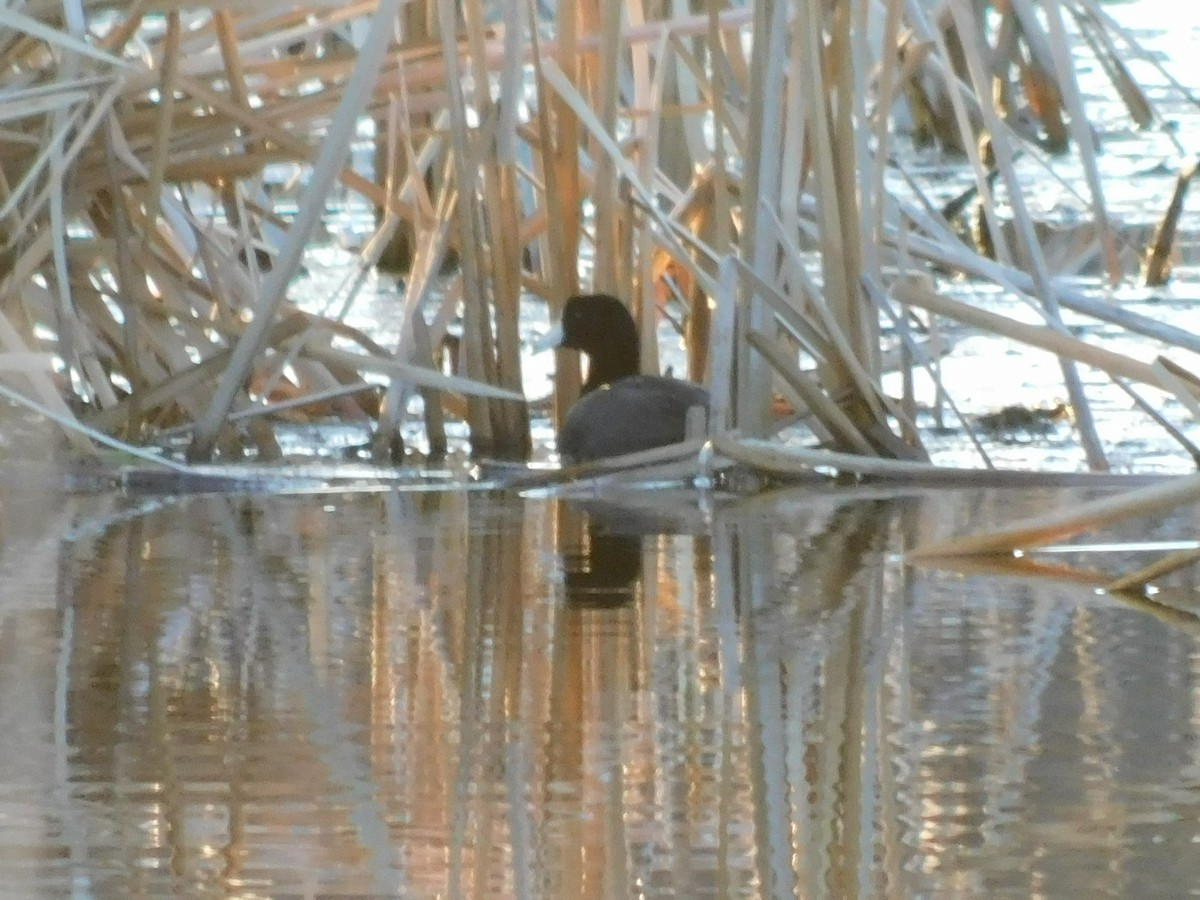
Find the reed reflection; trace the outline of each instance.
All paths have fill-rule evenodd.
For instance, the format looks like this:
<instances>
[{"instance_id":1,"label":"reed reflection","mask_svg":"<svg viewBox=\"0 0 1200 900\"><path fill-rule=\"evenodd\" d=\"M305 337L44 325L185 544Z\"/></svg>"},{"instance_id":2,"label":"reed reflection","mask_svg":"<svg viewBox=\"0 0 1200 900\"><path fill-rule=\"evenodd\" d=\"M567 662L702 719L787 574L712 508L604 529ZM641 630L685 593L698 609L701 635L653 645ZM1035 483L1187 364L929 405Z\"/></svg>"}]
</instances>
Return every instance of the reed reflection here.
<instances>
[{"instance_id":1,"label":"reed reflection","mask_svg":"<svg viewBox=\"0 0 1200 900\"><path fill-rule=\"evenodd\" d=\"M113 884L143 883L148 890L208 885L235 892L253 883L294 891L302 874L346 892L414 896L753 896L765 885L801 884L792 857L818 880L845 869L846 847L814 836L846 833L832 798L800 818L796 806L841 790L834 776L849 756L831 755L855 720L829 720L819 739L794 721L820 672L832 682L846 660L825 669L830 648L847 657L870 617L860 612L835 636L823 618L844 607L846 587L873 551L880 516L866 512L815 518L788 538L755 511L716 510L716 528L694 498L666 507L525 504L492 495L383 495L321 498L195 498L119 524L78 546L65 596L78 615L67 704L78 840L115 830Z\"/></svg>"},{"instance_id":2,"label":"reed reflection","mask_svg":"<svg viewBox=\"0 0 1200 900\"><path fill-rule=\"evenodd\" d=\"M804 490L748 500L680 503L665 511L625 505L527 502L505 495L387 493L307 497L197 497L155 505L122 501L73 526L48 581L22 574L27 599L9 610L0 657L0 711L20 725L0 732L0 744L21 782L0 780L0 867L15 895L63 892L82 882L101 895L304 894L315 883L326 893L416 897L857 897L935 895L961 885L1027 897L1036 874L1015 864L1047 845L1060 851L1035 863L1037 878L1106 895L1094 861L1150 837L1134 820L1067 854L1054 826L1152 808L1171 811L1156 828L1172 848L1187 847L1199 815L1185 738L1199 730L1187 660L1196 658L1196 635L1064 585L1020 587L997 601L994 579L931 581L898 561L908 536L957 514L937 502L863 501L846 492ZM15 842L7 822L27 822L34 809L40 825Z\"/></svg>"},{"instance_id":3,"label":"reed reflection","mask_svg":"<svg viewBox=\"0 0 1200 900\"><path fill-rule=\"evenodd\" d=\"M582 872L555 887L573 896L619 896L636 886L655 896L869 896L901 872L877 873L875 823L859 817L877 801L878 789L860 761L872 736L865 711L879 701L869 693L879 690L878 628L881 624L882 552L890 526L890 511L880 503L806 505L804 495L795 497L802 519L785 530L756 504L717 508L711 533L634 535L645 522L644 512L609 508L583 511L584 553L564 555L566 615L577 626L562 639L584 668L574 685L581 695L575 710L585 722L569 733L584 744L573 756L586 821L607 824L593 833L573 832L559 858L582 852ZM550 741L552 759L566 752L564 742ZM566 533L573 533L570 516L559 514ZM658 527L688 528L659 518ZM596 596L622 601L599 605Z\"/></svg>"},{"instance_id":4,"label":"reed reflection","mask_svg":"<svg viewBox=\"0 0 1200 900\"><path fill-rule=\"evenodd\" d=\"M901 871L878 866L874 813L879 797L875 771L864 772L864 762L885 755L871 710L880 701L883 555L891 515L880 503L804 504L804 494L797 494L791 533L781 534L775 521L746 514L718 526L718 581L740 618L740 639L725 644L725 670L740 673L746 741L745 772L756 829L754 852L757 878L768 896L876 897L895 887Z\"/></svg>"},{"instance_id":5,"label":"reed reflection","mask_svg":"<svg viewBox=\"0 0 1200 900\"><path fill-rule=\"evenodd\" d=\"M690 665L692 633L686 626L690 612L711 602L711 550L707 535L686 533L704 527L693 496L658 508L647 508L636 499L562 503L557 508L557 537L563 576L559 607L552 708L546 723L547 805L540 836L543 885L538 896L623 897L639 893L649 896L712 896L704 870L695 875L688 861L694 844L688 826L662 805L664 789L683 798L687 793L678 755L684 721L675 718L674 692L663 690L681 665ZM667 866L662 863L677 852L681 854Z\"/></svg>"}]
</instances>

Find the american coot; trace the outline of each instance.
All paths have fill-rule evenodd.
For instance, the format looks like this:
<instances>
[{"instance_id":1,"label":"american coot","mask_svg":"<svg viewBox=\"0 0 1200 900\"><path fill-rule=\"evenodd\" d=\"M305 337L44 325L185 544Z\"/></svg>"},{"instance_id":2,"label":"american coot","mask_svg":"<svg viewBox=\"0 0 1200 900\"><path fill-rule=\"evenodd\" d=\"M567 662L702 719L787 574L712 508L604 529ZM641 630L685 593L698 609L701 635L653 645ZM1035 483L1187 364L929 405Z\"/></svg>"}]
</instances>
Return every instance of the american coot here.
<instances>
[{"instance_id":1,"label":"american coot","mask_svg":"<svg viewBox=\"0 0 1200 900\"><path fill-rule=\"evenodd\" d=\"M567 462L582 462L676 443L685 439L688 409L699 406L708 411L710 395L701 385L665 376L639 374L639 339L635 322L625 306L614 297L602 294L572 296L565 304L560 322L538 345L580 350L589 356L588 374L579 399L571 408L558 436L559 455Z\"/></svg>"}]
</instances>

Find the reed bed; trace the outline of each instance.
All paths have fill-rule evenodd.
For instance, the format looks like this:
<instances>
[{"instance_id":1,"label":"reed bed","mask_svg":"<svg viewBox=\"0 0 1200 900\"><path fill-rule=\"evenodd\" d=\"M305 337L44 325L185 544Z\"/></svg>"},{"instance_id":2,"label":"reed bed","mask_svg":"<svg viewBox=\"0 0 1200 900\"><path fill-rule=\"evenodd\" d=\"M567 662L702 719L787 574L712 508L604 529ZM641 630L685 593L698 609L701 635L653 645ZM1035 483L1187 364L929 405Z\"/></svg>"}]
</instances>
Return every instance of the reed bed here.
<instances>
[{"instance_id":1,"label":"reed bed","mask_svg":"<svg viewBox=\"0 0 1200 900\"><path fill-rule=\"evenodd\" d=\"M610 291L630 300L641 324L646 368L659 369L657 331L663 314L679 322L690 377L706 380L715 394L711 432L767 440L786 422L832 452L927 464L914 396L889 396L880 385L885 365L936 373L937 349L917 332L948 318L1058 355L1071 418L1092 470L1109 466L1078 371L1085 365L1196 407L1200 383L1170 353L1195 341L1060 284L1047 236L1024 203L1018 160L1052 169L1051 154L1075 153L1085 175L1078 190L1092 217L1081 252L1098 256L1110 284L1131 275L1109 216L1071 54L1086 43L1138 126L1153 127L1157 115L1121 57L1132 45L1096 4L947 4L932 14L899 2L615 3L504 4L380 1L347 5L229 4L193 10L137 4L6 10L4 138L0 146L0 333L7 369L23 376L21 396L52 409L82 451L97 431L127 446L184 438L189 461L280 456L273 424L282 416L370 422L376 460L402 459L399 431L414 391L423 394L429 447L444 448L446 416L465 417L475 455L524 458L530 454L529 414L520 379L519 304L540 297L553 307L578 290ZM357 274L319 312L296 304L292 290L307 249L323 241L328 210L353 200L376 208L378 228L361 246ZM906 147L926 140L966 159L977 181L958 203L942 204L905 162ZM346 323L377 264L404 269L404 294L381 329L400 336L389 345ZM1073 340L1061 320L1064 307L1157 339L1160 347L1138 359ZM1027 300L1041 324L1019 324L947 296L955 278L989 281ZM560 357L554 413L560 416L579 386L574 361ZM445 374L434 359L455 319L462 320L456 374ZM1161 279L1186 181L1152 257ZM353 151L373 141L373 167ZM973 240L961 226L972 213L979 227ZM1178 425L1158 419L1190 449ZM953 389L938 383L952 411Z\"/></svg>"}]
</instances>

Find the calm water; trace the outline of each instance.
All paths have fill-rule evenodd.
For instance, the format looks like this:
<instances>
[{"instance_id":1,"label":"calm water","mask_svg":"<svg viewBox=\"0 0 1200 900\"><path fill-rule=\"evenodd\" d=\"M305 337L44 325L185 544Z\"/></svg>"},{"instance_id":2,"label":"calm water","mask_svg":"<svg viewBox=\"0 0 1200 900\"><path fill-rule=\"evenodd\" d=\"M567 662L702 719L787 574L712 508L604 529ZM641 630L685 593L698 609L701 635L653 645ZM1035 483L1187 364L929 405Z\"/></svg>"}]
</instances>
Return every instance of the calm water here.
<instances>
[{"instance_id":1,"label":"calm water","mask_svg":"<svg viewBox=\"0 0 1200 900\"><path fill-rule=\"evenodd\" d=\"M1071 498L1058 492L934 493L894 498L822 487L705 506L692 494L661 496L635 512L482 492L159 497L51 492L35 477L9 472L3 483L4 539L0 547L0 895L7 897L324 896L483 897L1179 897L1200 895L1200 627L1097 595L1086 569L1126 566L1130 559L1079 555L1073 580L907 568L898 556L915 542L1027 516ZM1195 521L1172 520L1128 533L1141 539L1195 533Z\"/></svg>"}]
</instances>

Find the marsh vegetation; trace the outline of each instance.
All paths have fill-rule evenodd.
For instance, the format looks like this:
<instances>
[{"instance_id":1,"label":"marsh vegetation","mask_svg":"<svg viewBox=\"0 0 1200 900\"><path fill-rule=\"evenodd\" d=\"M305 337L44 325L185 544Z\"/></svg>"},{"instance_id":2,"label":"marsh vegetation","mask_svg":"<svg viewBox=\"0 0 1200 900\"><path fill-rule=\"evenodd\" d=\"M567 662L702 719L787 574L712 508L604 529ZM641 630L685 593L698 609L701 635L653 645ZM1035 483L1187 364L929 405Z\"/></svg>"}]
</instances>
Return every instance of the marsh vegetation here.
<instances>
[{"instance_id":1,"label":"marsh vegetation","mask_svg":"<svg viewBox=\"0 0 1200 900\"><path fill-rule=\"evenodd\" d=\"M1197 350L1195 336L1104 301L1102 288L1132 278L1150 237L1110 218L1097 156L1107 137L1093 125L1076 77L1081 60L1099 70L1122 112L1105 127L1167 128L1130 70L1141 51L1098 4L945 4L764 2L747 5L571 2L543 5L395 1L344 7L277 5L158 12L143 4L12 12L3 46L7 98L0 301L8 366L25 375L23 394L58 413L80 452L89 446L76 423L137 446L184 434L190 460L279 457L272 425L281 414L372 419L378 460L397 459L398 426L415 391L424 392L429 446L439 448L446 415L466 418L475 455L525 457L531 444L519 368L521 300L558 304L581 289L612 292L632 304L643 332L643 368L657 371L660 321L677 322L690 378L709 382L714 394L713 432L767 439L788 425L797 443L868 457L927 460L912 374L933 382L938 410L970 430L938 368L937 321L962 322L1058 356L1064 401L1090 469L1104 470L1113 436L1098 433L1078 367L1103 371L1153 417L1169 397L1194 410L1198 384L1176 352ZM307 248L325 239L330 209L367 203L378 216L343 284L315 311L289 296ZM381 265L404 271L403 298L387 313L390 342L347 322L369 273ZM1073 338L1064 310L1146 337L1149 355L1125 355ZM1035 217L1024 186L1054 177L1069 158L1072 225ZM1025 302L1029 318L990 314L955 296L962 280L992 283ZM964 175L951 191L922 164L930 152L960 158ZM432 360L449 330L460 331L458 375L444 374ZM1176 219L1148 258L1148 276L1168 278ZM559 359L557 414L578 390L578 371ZM1057 278L1084 268L1098 276L1089 290ZM884 371L905 372L900 392L882 389ZM1178 423L1162 422L1186 446Z\"/></svg>"}]
</instances>

